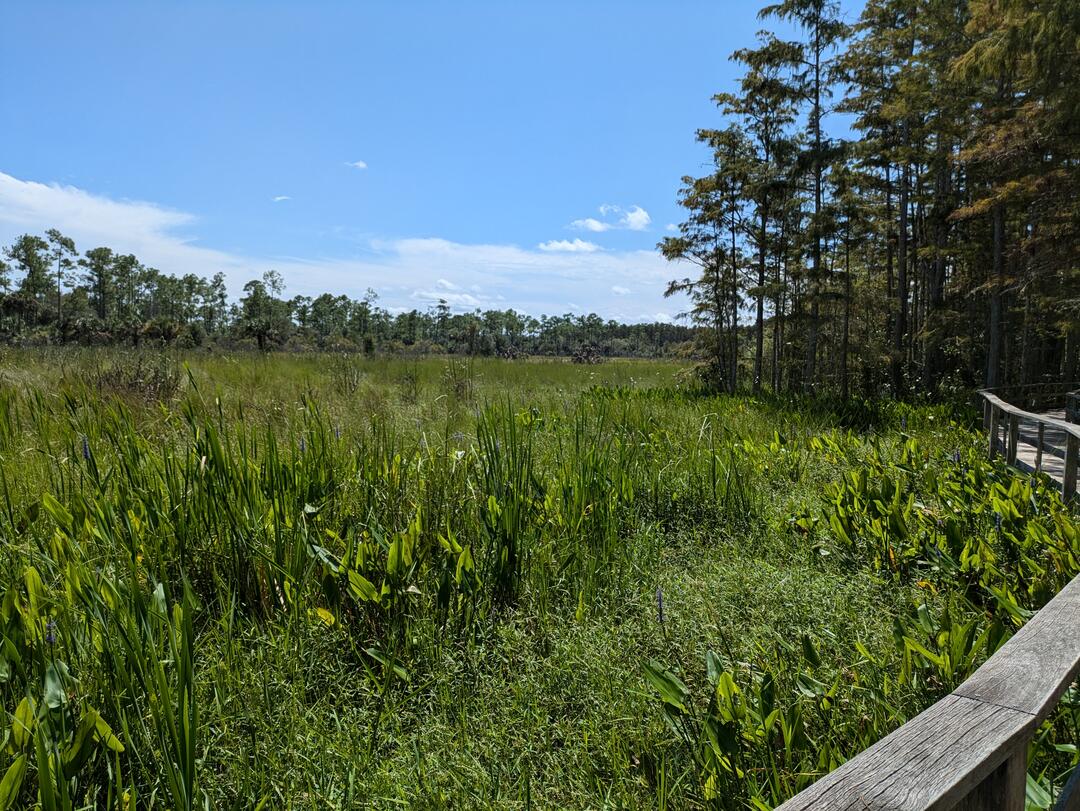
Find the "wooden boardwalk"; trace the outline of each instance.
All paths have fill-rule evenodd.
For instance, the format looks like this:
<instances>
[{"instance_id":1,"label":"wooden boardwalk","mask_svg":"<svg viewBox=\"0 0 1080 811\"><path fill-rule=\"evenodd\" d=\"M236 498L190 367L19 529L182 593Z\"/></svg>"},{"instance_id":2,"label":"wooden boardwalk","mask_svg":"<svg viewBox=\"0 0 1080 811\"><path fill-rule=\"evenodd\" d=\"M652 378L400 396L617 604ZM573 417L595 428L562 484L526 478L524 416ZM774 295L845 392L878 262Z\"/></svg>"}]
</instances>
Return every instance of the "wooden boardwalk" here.
<instances>
[{"instance_id":1,"label":"wooden boardwalk","mask_svg":"<svg viewBox=\"0 0 1080 811\"><path fill-rule=\"evenodd\" d=\"M1064 483L1067 434L1063 429L1051 423L1044 423L1041 460L1038 452L1039 442L1039 424L1029 420L1020 420L1015 465L1020 468L1029 472L1039 470L1054 479L1059 485ZM1063 422L1066 420L1065 408L1040 412L1040 416ZM1003 446L1001 452L1006 452Z\"/></svg>"},{"instance_id":2,"label":"wooden boardwalk","mask_svg":"<svg viewBox=\"0 0 1080 811\"><path fill-rule=\"evenodd\" d=\"M991 458L999 454L1003 455L1007 463L1024 470L1045 473L1060 486L1063 497L1071 499L1077 495L1077 476L1080 459L1080 425L1067 421L1065 408L1031 412L1008 403L992 392L980 391L984 404L984 423L989 435L988 447Z\"/></svg>"}]
</instances>

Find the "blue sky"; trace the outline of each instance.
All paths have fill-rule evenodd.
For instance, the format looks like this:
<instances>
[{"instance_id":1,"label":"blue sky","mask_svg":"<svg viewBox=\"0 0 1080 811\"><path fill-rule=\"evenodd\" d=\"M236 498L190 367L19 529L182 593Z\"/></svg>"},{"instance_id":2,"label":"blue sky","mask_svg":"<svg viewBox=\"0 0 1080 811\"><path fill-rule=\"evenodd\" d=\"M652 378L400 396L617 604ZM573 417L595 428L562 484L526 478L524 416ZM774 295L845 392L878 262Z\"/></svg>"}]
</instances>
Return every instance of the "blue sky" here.
<instances>
[{"instance_id":1,"label":"blue sky","mask_svg":"<svg viewBox=\"0 0 1080 811\"><path fill-rule=\"evenodd\" d=\"M14 0L0 9L6 44L0 51L0 244L21 233L58 226L84 249L107 243L167 272L226 273L233 291L271 267L285 273L287 294L337 292L358 296L371 286L390 308L426 307L441 295L457 309L512 307L534 314L590 311L627 321L672 317L683 303L661 297L666 281L681 272L656 256L655 244L680 217L675 200L681 175L700 171L708 155L694 140L694 129L718 123L711 94L733 88L739 70L726 60L731 51L755 41L757 2L552 2L123 2L63 3Z\"/></svg>"}]
</instances>

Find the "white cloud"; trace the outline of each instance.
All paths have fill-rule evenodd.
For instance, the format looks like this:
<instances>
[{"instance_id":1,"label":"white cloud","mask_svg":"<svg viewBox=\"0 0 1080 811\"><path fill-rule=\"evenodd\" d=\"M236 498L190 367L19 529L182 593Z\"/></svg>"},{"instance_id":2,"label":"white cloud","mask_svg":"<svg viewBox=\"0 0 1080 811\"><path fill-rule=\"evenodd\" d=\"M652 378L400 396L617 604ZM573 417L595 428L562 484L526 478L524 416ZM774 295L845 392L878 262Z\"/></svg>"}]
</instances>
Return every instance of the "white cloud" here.
<instances>
[{"instance_id":1,"label":"white cloud","mask_svg":"<svg viewBox=\"0 0 1080 811\"><path fill-rule=\"evenodd\" d=\"M545 250L505 244L464 244L438 238L367 240L352 255L299 257L225 251L203 245L193 236L199 220L190 213L173 210L149 202L112 199L69 186L22 180L0 172L0 245L10 244L21 232L42 233L53 226L74 239L79 250L105 245L124 253L133 253L148 265L173 274L194 273L204 277L223 271L233 296L239 293L244 283L273 268L284 274L290 294L313 295L328 291L360 298L370 286L380 294L379 304L389 309L413 309L419 301L447 300L455 309L496 306L536 315L565 313L570 300L578 311L595 311L607 318L636 322L660 304L667 280L683 274L652 250ZM619 295L612 288L622 287L633 292Z\"/></svg>"},{"instance_id":2,"label":"white cloud","mask_svg":"<svg viewBox=\"0 0 1080 811\"><path fill-rule=\"evenodd\" d=\"M669 232L676 232L679 230L677 225L673 223L666 224L665 230Z\"/></svg>"},{"instance_id":3,"label":"white cloud","mask_svg":"<svg viewBox=\"0 0 1080 811\"><path fill-rule=\"evenodd\" d=\"M541 243L537 246L540 250L550 252L584 252L589 253L601 250L600 246L594 243L583 240L578 237L573 240L552 240Z\"/></svg>"},{"instance_id":4,"label":"white cloud","mask_svg":"<svg viewBox=\"0 0 1080 811\"><path fill-rule=\"evenodd\" d=\"M601 215L606 218L614 216L615 220L601 220L591 217L574 220L571 224L572 228L594 232L604 232L617 229L622 230L645 231L651 223L651 218L647 211L636 205L626 209L616 205L608 204L603 204L597 208Z\"/></svg>"},{"instance_id":5,"label":"white cloud","mask_svg":"<svg viewBox=\"0 0 1080 811\"><path fill-rule=\"evenodd\" d=\"M574 220L570 226L582 230L587 230L593 232L604 232L610 230L613 226L608 223L602 222L594 218L589 218Z\"/></svg>"},{"instance_id":6,"label":"white cloud","mask_svg":"<svg viewBox=\"0 0 1080 811\"><path fill-rule=\"evenodd\" d=\"M611 287L611 291L617 295L622 296L629 295L632 291L628 288L619 285L615 285Z\"/></svg>"},{"instance_id":7,"label":"white cloud","mask_svg":"<svg viewBox=\"0 0 1080 811\"><path fill-rule=\"evenodd\" d=\"M285 195L279 195L272 198L272 202L280 202L287 201L293 199L289 196Z\"/></svg>"},{"instance_id":8,"label":"white cloud","mask_svg":"<svg viewBox=\"0 0 1080 811\"><path fill-rule=\"evenodd\" d=\"M472 309L478 307L491 306L490 300L482 296L478 297L467 293L452 293L441 290L436 291L426 290L414 290L410 297L423 302L433 303L444 301L449 305L458 309Z\"/></svg>"},{"instance_id":9,"label":"white cloud","mask_svg":"<svg viewBox=\"0 0 1080 811\"><path fill-rule=\"evenodd\" d=\"M645 231L651 223L651 218L647 211L638 206L633 206L630 210L626 211L619 221L621 226L633 231Z\"/></svg>"},{"instance_id":10,"label":"white cloud","mask_svg":"<svg viewBox=\"0 0 1080 811\"><path fill-rule=\"evenodd\" d=\"M362 160L355 160L357 161L346 162L347 166L360 170L368 169L368 164Z\"/></svg>"}]
</instances>

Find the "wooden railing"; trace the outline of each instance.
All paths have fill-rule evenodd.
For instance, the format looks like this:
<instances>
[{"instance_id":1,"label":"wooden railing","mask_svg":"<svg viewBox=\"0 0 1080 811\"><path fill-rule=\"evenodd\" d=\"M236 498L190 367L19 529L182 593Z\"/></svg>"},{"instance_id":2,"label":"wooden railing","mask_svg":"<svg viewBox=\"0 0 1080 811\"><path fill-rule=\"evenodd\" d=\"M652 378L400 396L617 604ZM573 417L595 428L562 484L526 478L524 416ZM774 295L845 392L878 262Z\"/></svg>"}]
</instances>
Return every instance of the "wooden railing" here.
<instances>
[{"instance_id":1,"label":"wooden railing","mask_svg":"<svg viewBox=\"0 0 1080 811\"><path fill-rule=\"evenodd\" d=\"M1065 407L1068 395L1080 389L1080 382L1069 382L1056 380L1017 385L1006 385L985 390L996 395L1011 405L1030 411L1037 412Z\"/></svg>"},{"instance_id":2,"label":"wooden railing","mask_svg":"<svg viewBox=\"0 0 1080 811\"><path fill-rule=\"evenodd\" d=\"M1073 390L1066 393L1066 420L1072 423L1080 423L1080 390Z\"/></svg>"},{"instance_id":3,"label":"wooden railing","mask_svg":"<svg viewBox=\"0 0 1080 811\"><path fill-rule=\"evenodd\" d=\"M984 424L989 434L988 452L991 459L1000 451L1004 453L1007 463L1014 465L1018 462L1018 447L1021 441L1020 428L1022 422L1033 423L1036 427L1034 462L1031 466L1037 471L1043 470L1044 456L1047 450L1064 455L1060 479L1063 498L1073 498L1076 493L1078 459L1080 459L1080 425L1041 414L1032 413L1006 402L994 392L984 390L979 392L984 404ZM1047 444L1047 433L1049 428L1059 439L1059 444Z\"/></svg>"},{"instance_id":4,"label":"wooden railing","mask_svg":"<svg viewBox=\"0 0 1080 811\"><path fill-rule=\"evenodd\" d=\"M780 806L780 811L844 811L943 811L947 809L1024 811L1028 746L1039 727L1080 672L1080 576L1071 582L958 688L948 696ZM1058 798L1057 811L1080 810L1080 792L1075 774Z\"/></svg>"}]
</instances>

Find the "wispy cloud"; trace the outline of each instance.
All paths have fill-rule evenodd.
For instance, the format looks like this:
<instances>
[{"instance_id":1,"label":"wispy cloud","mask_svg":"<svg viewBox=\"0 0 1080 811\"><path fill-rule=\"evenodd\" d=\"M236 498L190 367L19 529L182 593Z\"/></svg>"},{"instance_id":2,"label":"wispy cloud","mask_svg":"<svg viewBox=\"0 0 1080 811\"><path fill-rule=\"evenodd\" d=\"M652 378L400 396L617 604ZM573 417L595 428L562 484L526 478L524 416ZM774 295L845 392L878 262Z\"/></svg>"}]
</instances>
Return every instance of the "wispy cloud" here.
<instances>
[{"instance_id":1,"label":"wispy cloud","mask_svg":"<svg viewBox=\"0 0 1080 811\"><path fill-rule=\"evenodd\" d=\"M573 240L552 240L541 243L537 246L540 250L548 252L582 252L589 253L601 250L600 246L594 243L577 238Z\"/></svg>"},{"instance_id":2,"label":"wispy cloud","mask_svg":"<svg viewBox=\"0 0 1080 811\"><path fill-rule=\"evenodd\" d=\"M651 223L651 218L647 211L636 205L626 209L616 205L608 204L602 204L598 209L601 215L607 219L602 220L592 217L575 220L571 223L571 227L592 232L604 232L612 230L622 230L645 231Z\"/></svg>"},{"instance_id":3,"label":"wispy cloud","mask_svg":"<svg viewBox=\"0 0 1080 811\"><path fill-rule=\"evenodd\" d=\"M115 200L69 186L22 180L0 172L0 245L10 244L22 232L41 233L53 226L74 239L80 250L103 245L138 256L143 262L168 273L208 275L222 271L234 296L245 282L274 267L286 277L290 294L315 295L326 291L361 297L370 286L380 294L380 304L392 310L412 309L421 303L446 299L454 309L470 310L476 307L512 308L534 315L564 313L570 307L625 321L652 320L668 279L680 274L654 251L547 250L504 244L466 244L438 238L367 240L352 256L303 258L230 252L201 245L193 233L199 221L194 215L142 201ZM672 302L671 313L679 310L679 302Z\"/></svg>"},{"instance_id":4,"label":"wispy cloud","mask_svg":"<svg viewBox=\"0 0 1080 811\"><path fill-rule=\"evenodd\" d=\"M617 295L622 296L628 295L632 292L629 288L619 285L615 285L611 287L611 291Z\"/></svg>"},{"instance_id":5,"label":"wispy cloud","mask_svg":"<svg viewBox=\"0 0 1080 811\"><path fill-rule=\"evenodd\" d=\"M591 217L587 218L575 220L571 223L572 227L582 230L587 230L593 232L604 232L614 228L612 224L600 221L594 218Z\"/></svg>"},{"instance_id":6,"label":"wispy cloud","mask_svg":"<svg viewBox=\"0 0 1080 811\"><path fill-rule=\"evenodd\" d=\"M665 226L665 230L669 232L676 232L679 230L677 225L673 223L670 223Z\"/></svg>"},{"instance_id":7,"label":"wispy cloud","mask_svg":"<svg viewBox=\"0 0 1080 811\"><path fill-rule=\"evenodd\" d=\"M358 170L363 170L368 168L368 164L362 160L357 160L355 161L345 162L347 166L354 168Z\"/></svg>"},{"instance_id":8,"label":"wispy cloud","mask_svg":"<svg viewBox=\"0 0 1080 811\"><path fill-rule=\"evenodd\" d=\"M272 198L272 202L276 203L291 200L292 198L287 195L279 195Z\"/></svg>"}]
</instances>

